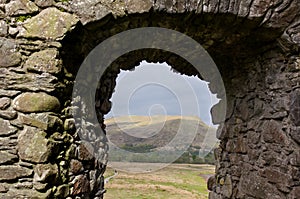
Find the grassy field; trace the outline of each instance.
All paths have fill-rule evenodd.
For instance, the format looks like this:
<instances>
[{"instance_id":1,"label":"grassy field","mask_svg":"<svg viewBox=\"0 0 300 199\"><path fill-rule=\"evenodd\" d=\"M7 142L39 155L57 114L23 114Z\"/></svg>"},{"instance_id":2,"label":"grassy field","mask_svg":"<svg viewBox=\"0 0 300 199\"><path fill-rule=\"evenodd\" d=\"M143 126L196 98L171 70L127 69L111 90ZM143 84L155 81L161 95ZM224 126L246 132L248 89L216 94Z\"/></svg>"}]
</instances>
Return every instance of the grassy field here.
<instances>
[{"instance_id":1,"label":"grassy field","mask_svg":"<svg viewBox=\"0 0 300 199\"><path fill-rule=\"evenodd\" d=\"M120 171L117 176L109 181L105 186L107 190L104 199L186 199L184 198L193 199L204 199L208 198L208 191L206 187L206 181L208 177L214 173L214 166L208 165L179 164L172 164L165 168L154 172L140 174L128 173ZM106 177L114 175L114 170L111 168L107 168ZM144 162L139 164L145 164Z\"/></svg>"}]
</instances>

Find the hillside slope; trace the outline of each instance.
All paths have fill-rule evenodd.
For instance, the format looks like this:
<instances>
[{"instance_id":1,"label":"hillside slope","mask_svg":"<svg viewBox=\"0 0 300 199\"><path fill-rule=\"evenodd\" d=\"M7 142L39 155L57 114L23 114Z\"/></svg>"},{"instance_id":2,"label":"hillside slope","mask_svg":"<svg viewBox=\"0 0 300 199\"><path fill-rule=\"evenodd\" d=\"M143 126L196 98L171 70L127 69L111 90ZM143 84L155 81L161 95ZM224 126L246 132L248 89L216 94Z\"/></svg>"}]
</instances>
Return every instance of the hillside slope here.
<instances>
[{"instance_id":1,"label":"hillside slope","mask_svg":"<svg viewBox=\"0 0 300 199\"><path fill-rule=\"evenodd\" d=\"M179 150L185 147L187 143L191 144L186 153L187 157L183 158L182 162L193 163L201 151L210 150L212 146L216 144L215 128L208 126L197 117L181 116L165 116L157 115L155 116L125 116L107 119L105 122L106 124L107 137L111 143L120 148L137 153L143 153L152 151L161 147L164 147L176 139L176 147L169 147L168 150Z\"/></svg>"}]
</instances>

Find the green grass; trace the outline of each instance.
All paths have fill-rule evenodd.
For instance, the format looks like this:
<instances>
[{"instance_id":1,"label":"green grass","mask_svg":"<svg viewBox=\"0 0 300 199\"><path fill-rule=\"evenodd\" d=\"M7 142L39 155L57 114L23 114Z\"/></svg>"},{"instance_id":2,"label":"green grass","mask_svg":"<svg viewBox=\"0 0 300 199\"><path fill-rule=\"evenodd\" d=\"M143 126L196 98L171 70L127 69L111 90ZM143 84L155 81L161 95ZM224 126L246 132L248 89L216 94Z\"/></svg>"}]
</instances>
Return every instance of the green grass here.
<instances>
[{"instance_id":1,"label":"green grass","mask_svg":"<svg viewBox=\"0 0 300 199\"><path fill-rule=\"evenodd\" d=\"M205 176L214 174L214 166L189 165L173 164L161 170L149 173L139 174L134 174L123 172L119 172L119 175L111 180L106 186L107 192L105 195L104 199L181 199L185 198L194 199L201 199L208 198L208 189L207 191ZM113 169L108 168L105 176L109 176L113 175Z\"/></svg>"}]
</instances>

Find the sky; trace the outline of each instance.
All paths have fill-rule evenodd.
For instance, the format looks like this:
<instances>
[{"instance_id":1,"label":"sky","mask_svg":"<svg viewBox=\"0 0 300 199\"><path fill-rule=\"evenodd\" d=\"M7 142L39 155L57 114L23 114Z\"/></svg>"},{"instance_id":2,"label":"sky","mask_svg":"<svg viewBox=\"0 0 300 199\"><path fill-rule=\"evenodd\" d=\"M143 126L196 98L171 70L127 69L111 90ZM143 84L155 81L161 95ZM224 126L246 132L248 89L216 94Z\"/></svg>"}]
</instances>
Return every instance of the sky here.
<instances>
[{"instance_id":1,"label":"sky","mask_svg":"<svg viewBox=\"0 0 300 199\"><path fill-rule=\"evenodd\" d=\"M147 63L146 61L142 61L139 66L136 67L134 71L121 71L117 78L117 84L111 100L112 102L112 110L107 114L105 118L127 115L174 115L197 116L208 125L212 125L210 110L212 106L219 101L209 90L207 82L201 80L197 77L182 75L172 71L171 67L166 63Z\"/></svg>"}]
</instances>

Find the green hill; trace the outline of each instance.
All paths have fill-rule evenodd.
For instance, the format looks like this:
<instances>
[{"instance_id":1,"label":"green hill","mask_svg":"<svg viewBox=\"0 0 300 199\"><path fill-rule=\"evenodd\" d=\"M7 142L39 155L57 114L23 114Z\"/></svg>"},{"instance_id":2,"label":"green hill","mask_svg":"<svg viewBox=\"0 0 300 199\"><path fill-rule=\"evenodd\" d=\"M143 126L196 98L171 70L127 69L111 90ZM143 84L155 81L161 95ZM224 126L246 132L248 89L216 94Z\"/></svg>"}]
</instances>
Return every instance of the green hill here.
<instances>
[{"instance_id":1,"label":"green hill","mask_svg":"<svg viewBox=\"0 0 300 199\"><path fill-rule=\"evenodd\" d=\"M185 153L176 161L183 163L214 163L214 159L210 150L216 143L215 133L216 129L207 125L197 117L181 116L165 116L158 115L154 116L126 116L111 118L105 120L106 126L107 136L110 142L122 149L136 153L145 153L157 150L163 147L163 151L176 151L185 149ZM111 154L110 159L112 161L129 161L120 151L120 154ZM136 161L159 162L163 160L159 157L151 157L150 159L144 160L134 160L130 159L130 161ZM204 158L199 156L199 152L208 155ZM175 140L177 145L168 144ZM191 145L187 149L187 143Z\"/></svg>"}]
</instances>

